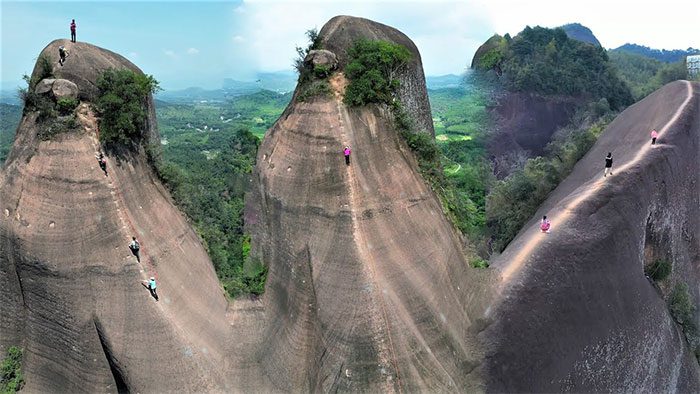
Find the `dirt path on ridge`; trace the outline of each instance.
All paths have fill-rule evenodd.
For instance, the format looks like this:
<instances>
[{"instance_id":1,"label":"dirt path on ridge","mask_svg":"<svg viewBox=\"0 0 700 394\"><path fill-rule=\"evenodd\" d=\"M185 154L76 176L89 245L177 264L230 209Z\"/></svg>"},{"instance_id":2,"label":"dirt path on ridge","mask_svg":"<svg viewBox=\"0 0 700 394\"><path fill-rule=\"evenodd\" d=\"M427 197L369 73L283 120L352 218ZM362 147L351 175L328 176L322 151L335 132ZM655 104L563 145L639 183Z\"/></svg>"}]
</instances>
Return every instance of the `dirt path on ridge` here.
<instances>
[{"instance_id":1,"label":"dirt path on ridge","mask_svg":"<svg viewBox=\"0 0 700 394\"><path fill-rule=\"evenodd\" d=\"M535 249L546 239L538 228L531 230L527 240L513 259L502 268L501 275L501 289L505 287L523 268ZM584 201L590 198L593 194L597 192L606 184L607 180L604 178L595 181L580 191L576 191L577 196L572 201L568 203L560 213L548 216L552 223L552 231L556 231L557 227L561 227L571 216L576 208ZM670 120L659 131L658 129L660 139L665 133L678 119L689 103L693 95L693 88L691 82L685 81L687 88L687 97L679 107ZM647 142L638 152L633 158L621 166L614 169L616 176L620 176L625 170L637 164L653 146Z\"/></svg>"}]
</instances>

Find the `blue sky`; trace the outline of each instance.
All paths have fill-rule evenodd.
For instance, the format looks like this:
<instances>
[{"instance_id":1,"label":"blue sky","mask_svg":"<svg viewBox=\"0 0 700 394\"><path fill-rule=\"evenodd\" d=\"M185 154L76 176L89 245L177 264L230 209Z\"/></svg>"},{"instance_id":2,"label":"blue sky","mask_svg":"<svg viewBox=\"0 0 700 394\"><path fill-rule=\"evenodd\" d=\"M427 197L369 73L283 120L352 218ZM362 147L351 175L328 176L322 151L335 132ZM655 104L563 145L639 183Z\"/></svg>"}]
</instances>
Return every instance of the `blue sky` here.
<instances>
[{"instance_id":1,"label":"blue sky","mask_svg":"<svg viewBox=\"0 0 700 394\"><path fill-rule=\"evenodd\" d=\"M501 0L429 1L313 0L297 1L249 0L186 2L180 1L97 1L79 2L53 1L45 2L0 0L1 37L0 54L0 86L7 90L21 85L21 75L30 72L39 52L54 38L69 37L69 21L75 17L78 26L77 38L124 55L147 73L155 76L167 90L195 86L218 88L227 77L245 80L253 79L256 71L290 71L295 45L305 45L304 31L313 27L321 28L328 19L339 14L362 16L396 27L413 39L421 52L426 74L437 75L463 72L477 47L495 32L516 34L526 25L558 26L570 22L579 22L591 28L603 45L609 48L632 42L653 47L672 49L699 46L700 32L696 19L700 12L700 1L590 0L583 2L565 2L557 0Z\"/></svg>"}]
</instances>

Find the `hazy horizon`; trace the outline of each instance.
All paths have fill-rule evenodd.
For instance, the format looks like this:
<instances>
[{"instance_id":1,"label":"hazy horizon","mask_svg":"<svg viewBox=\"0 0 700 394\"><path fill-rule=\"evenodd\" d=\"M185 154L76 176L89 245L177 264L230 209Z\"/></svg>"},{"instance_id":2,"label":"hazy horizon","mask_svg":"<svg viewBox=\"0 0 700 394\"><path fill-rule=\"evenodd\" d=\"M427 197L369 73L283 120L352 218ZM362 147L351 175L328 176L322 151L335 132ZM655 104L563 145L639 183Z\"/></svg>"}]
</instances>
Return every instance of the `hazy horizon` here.
<instances>
[{"instance_id":1,"label":"hazy horizon","mask_svg":"<svg viewBox=\"0 0 700 394\"><path fill-rule=\"evenodd\" d=\"M460 75L466 70L477 47L495 33L515 35L527 25L553 27L576 22L589 27L605 48L614 48L626 43L633 43L659 49L683 49L697 46L693 32L693 10L700 10L700 3L677 0L664 3L663 9L652 9L627 0L615 3L594 0L583 5L572 5L564 10L553 0L523 2L514 0L424 1L301 1L297 2L252 0L194 2L178 1L123 2L105 1L74 2L58 1L2 1L0 7L2 26L0 88L5 90L23 86L22 75L31 72L37 55L50 42L58 38L69 38L69 20L76 19L78 41L88 42L123 55L148 74L152 74L166 90L178 90L190 87L219 89L225 78L247 81L254 81L257 73L291 71L296 46L306 46L305 31L312 28L320 29L327 20L336 15L343 14L364 17L397 28L413 40L420 51L426 75L435 76L450 74ZM677 8L689 12L673 13L673 19L664 16ZM624 10L630 16L621 20L620 10ZM603 7L608 13L595 12Z\"/></svg>"}]
</instances>

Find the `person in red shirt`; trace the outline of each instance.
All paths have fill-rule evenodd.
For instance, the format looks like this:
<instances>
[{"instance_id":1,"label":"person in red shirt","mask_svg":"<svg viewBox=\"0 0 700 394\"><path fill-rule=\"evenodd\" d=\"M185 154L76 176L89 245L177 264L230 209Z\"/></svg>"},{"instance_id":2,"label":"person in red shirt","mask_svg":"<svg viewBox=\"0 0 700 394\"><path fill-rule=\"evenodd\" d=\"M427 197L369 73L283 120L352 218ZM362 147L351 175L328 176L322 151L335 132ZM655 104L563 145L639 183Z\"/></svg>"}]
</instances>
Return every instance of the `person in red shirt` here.
<instances>
[{"instance_id":1,"label":"person in red shirt","mask_svg":"<svg viewBox=\"0 0 700 394\"><path fill-rule=\"evenodd\" d=\"M74 19L73 19L70 25L71 37L71 41L75 43L76 41L76 24Z\"/></svg>"}]
</instances>

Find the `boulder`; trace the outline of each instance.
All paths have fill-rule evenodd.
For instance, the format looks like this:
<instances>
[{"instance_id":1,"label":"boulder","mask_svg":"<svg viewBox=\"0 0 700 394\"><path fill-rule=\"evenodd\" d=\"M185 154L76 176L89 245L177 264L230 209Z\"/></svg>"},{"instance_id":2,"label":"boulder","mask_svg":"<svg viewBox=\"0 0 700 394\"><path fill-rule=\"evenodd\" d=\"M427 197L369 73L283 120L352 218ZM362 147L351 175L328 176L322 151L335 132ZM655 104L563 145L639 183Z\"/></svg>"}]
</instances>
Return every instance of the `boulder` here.
<instances>
[{"instance_id":1,"label":"boulder","mask_svg":"<svg viewBox=\"0 0 700 394\"><path fill-rule=\"evenodd\" d=\"M42 80L36 85L35 89L35 93L40 94L48 93L48 92L52 90L52 88L53 84L56 80L52 78L47 78Z\"/></svg>"},{"instance_id":2,"label":"boulder","mask_svg":"<svg viewBox=\"0 0 700 394\"><path fill-rule=\"evenodd\" d=\"M328 50L320 49L322 50L311 50L307 55L304 60L305 63L314 66L325 66L332 70L336 69L338 62L337 56L332 52Z\"/></svg>"},{"instance_id":3,"label":"boulder","mask_svg":"<svg viewBox=\"0 0 700 394\"><path fill-rule=\"evenodd\" d=\"M52 89L53 94L57 100L64 97L77 98L79 91L78 86L74 83L68 80L64 79L56 79L53 84Z\"/></svg>"}]
</instances>

